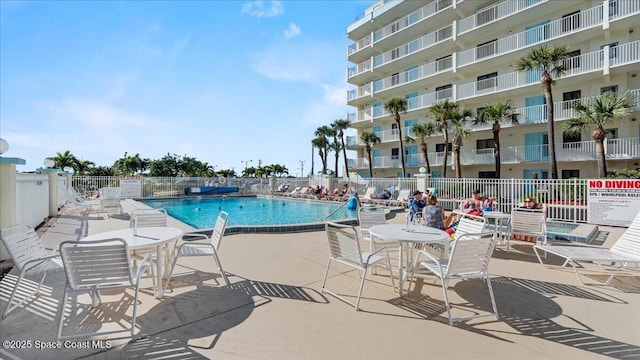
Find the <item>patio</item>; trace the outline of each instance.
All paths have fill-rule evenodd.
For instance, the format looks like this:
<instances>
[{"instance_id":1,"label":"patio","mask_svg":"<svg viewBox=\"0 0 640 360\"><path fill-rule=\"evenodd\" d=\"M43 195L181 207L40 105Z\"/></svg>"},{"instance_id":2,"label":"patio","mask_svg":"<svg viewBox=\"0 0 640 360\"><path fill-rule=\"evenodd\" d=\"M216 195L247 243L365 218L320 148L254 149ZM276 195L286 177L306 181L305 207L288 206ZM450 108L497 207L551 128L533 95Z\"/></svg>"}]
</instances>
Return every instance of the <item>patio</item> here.
<instances>
[{"instance_id":1,"label":"patio","mask_svg":"<svg viewBox=\"0 0 640 360\"><path fill-rule=\"evenodd\" d=\"M209 258L195 258L177 267L170 288L163 299L154 298L150 279L143 280L138 311L138 331L133 339L119 334L95 338L111 342L91 342L75 341L60 349L47 350L46 358L165 358L286 359L423 358L426 354L438 358L511 359L516 354L523 359L556 358L640 358L640 277L620 275L611 286L581 286L570 268L541 266L532 254L531 243L512 242L512 251L508 255L500 248L495 252L490 268L500 319L485 318L462 322L449 327L440 284L429 281L418 284L418 291L400 298L390 286L384 272L367 277L359 312L336 298L319 292L328 256L328 245L322 231L284 234L239 234L226 236L221 246L221 258L232 284L226 287ZM45 354L35 344L51 344L55 339L55 314L62 293L64 274L47 276L45 293L25 309L17 310L1 321L2 358L37 359ZM80 216L64 215L53 219L39 231L46 245L53 248L62 241L129 226L127 218L90 216L87 222ZM490 307L485 285L478 281L455 282L449 293L454 313L463 314L474 310L487 311ZM133 297L119 293L107 293L99 312L79 320L86 327L94 326L95 315L128 322L132 310L117 311ZM357 273L350 269L347 274L332 278L334 290L356 296L358 284ZM16 274L13 270L0 283L1 306L5 306L8 292ZM32 340L30 349L9 349L4 340ZM608 247L625 229L600 227L610 232L603 246ZM123 201L125 214L132 210L132 202ZM600 272L589 280L604 280L607 276ZM404 223L404 217L397 216L389 222ZM182 224L173 221L170 225L190 229ZM88 347L78 349L68 345Z\"/></svg>"}]
</instances>

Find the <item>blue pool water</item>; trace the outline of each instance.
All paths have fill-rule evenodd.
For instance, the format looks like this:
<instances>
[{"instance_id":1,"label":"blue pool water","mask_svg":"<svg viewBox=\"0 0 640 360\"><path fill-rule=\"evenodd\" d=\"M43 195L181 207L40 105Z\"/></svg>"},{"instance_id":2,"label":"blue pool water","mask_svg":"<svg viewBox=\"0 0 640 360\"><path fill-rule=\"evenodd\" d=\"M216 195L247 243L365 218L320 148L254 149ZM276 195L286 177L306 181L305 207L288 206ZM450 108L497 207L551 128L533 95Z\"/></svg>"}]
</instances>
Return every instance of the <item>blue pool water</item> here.
<instances>
[{"instance_id":1,"label":"blue pool water","mask_svg":"<svg viewBox=\"0 0 640 360\"><path fill-rule=\"evenodd\" d=\"M348 209L344 206L337 210L344 203L328 202L318 202L302 200L294 200L278 198L244 197L218 197L214 198L187 198L156 200L141 200L141 202L153 208L165 208L169 215L195 228L202 229L213 227L219 212L223 210L229 213L228 226L277 225L301 224L325 221L330 214L329 220L335 220L356 217L356 212Z\"/></svg>"}]
</instances>

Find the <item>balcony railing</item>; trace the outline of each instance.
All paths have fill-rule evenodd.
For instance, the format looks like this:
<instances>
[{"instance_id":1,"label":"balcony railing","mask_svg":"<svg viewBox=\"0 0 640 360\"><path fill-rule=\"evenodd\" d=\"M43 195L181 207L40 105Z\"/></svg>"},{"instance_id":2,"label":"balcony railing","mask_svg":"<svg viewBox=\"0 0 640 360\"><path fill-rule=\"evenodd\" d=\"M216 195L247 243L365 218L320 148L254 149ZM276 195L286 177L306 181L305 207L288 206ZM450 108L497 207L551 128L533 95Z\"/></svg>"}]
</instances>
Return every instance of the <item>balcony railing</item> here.
<instances>
[{"instance_id":1,"label":"balcony railing","mask_svg":"<svg viewBox=\"0 0 640 360\"><path fill-rule=\"evenodd\" d=\"M497 4L480 12L461 20L458 25L458 34L462 34L464 33L491 22L499 20L542 2L547 1L547 0L509 0Z\"/></svg>"},{"instance_id":2,"label":"balcony railing","mask_svg":"<svg viewBox=\"0 0 640 360\"><path fill-rule=\"evenodd\" d=\"M373 35L368 35L354 43L349 45L347 51L349 56L358 51L368 46L373 42L377 42L386 38L401 30L412 26L422 21L451 6L454 0L435 0L421 8L402 18L373 33Z\"/></svg>"},{"instance_id":3,"label":"balcony railing","mask_svg":"<svg viewBox=\"0 0 640 360\"><path fill-rule=\"evenodd\" d=\"M517 108L515 111L519 116L519 124L528 124L543 123L547 121L547 105L538 105L534 106ZM554 121L561 121L569 119L575 116L575 111L573 106L578 103L586 103L591 99L601 97L599 96L592 96L579 99L558 102L554 103ZM633 89L628 91L632 96L632 106L635 110L640 109L640 89ZM491 128L491 124L485 125L477 125L473 126L473 130L486 130ZM353 123L359 122L354 120L357 114L354 113L348 114L347 118ZM414 101L419 102L422 97L419 97ZM505 123L502 127L507 127L511 125Z\"/></svg>"},{"instance_id":4,"label":"balcony railing","mask_svg":"<svg viewBox=\"0 0 640 360\"><path fill-rule=\"evenodd\" d=\"M501 147L501 164L545 162L549 161L548 145L530 145L526 146ZM556 144L556 156L558 162L585 161L596 161L596 149L595 140L575 142ZM640 159L640 138L606 139L604 146L607 159L625 160L630 159ZM493 149L466 149L462 147L461 152L461 165L487 165L494 164L494 158ZM374 158L374 167L396 167L401 166L398 159L383 156ZM424 166L423 154L413 154L405 157L405 166ZM438 166L443 164L444 152L433 152L428 154L430 166ZM366 158L350 159L349 166L355 168L361 167L368 168L368 162ZM451 151L448 157L448 165L454 165L453 154Z\"/></svg>"},{"instance_id":5,"label":"balcony railing","mask_svg":"<svg viewBox=\"0 0 640 360\"><path fill-rule=\"evenodd\" d=\"M595 71L609 71L605 66L605 59L608 59L611 65L621 65L640 61L640 41L633 41L635 42L609 47L589 53L580 55L566 60L567 68L564 75L556 78L558 79ZM458 85L457 88L457 96L456 100L460 100L487 94L505 91L539 82L539 76L534 72L525 73L519 72L510 72L488 80L493 81L487 84L487 80L476 81Z\"/></svg>"},{"instance_id":6,"label":"balcony railing","mask_svg":"<svg viewBox=\"0 0 640 360\"><path fill-rule=\"evenodd\" d=\"M554 39L581 31L594 26L602 24L603 20L602 5L597 6L583 11L569 18L559 19L549 23L500 39L493 43L483 46L493 46L493 52L487 55L487 51L481 51L477 48L469 49L458 53L458 66L463 66L481 60L487 59L528 47L547 42ZM631 7L624 11L633 11Z\"/></svg>"}]
</instances>

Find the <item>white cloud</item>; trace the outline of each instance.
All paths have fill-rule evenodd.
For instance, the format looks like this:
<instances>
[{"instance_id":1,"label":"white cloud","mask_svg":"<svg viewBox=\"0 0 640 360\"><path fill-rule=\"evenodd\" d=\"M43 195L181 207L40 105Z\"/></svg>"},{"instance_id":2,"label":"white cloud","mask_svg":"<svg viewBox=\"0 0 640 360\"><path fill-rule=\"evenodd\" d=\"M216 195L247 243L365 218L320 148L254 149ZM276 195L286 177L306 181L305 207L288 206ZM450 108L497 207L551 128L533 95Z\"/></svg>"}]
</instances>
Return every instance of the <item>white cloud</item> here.
<instances>
[{"instance_id":1,"label":"white cloud","mask_svg":"<svg viewBox=\"0 0 640 360\"><path fill-rule=\"evenodd\" d=\"M346 117L347 108L345 104L346 100L346 86L341 86L321 84L324 94L318 101L312 102L305 112L302 116L303 123L316 126L327 125L335 120L340 118L343 119Z\"/></svg>"},{"instance_id":2,"label":"white cloud","mask_svg":"<svg viewBox=\"0 0 640 360\"><path fill-rule=\"evenodd\" d=\"M300 35L301 32L300 27L299 27L294 23L289 23L289 27L288 28L284 30L284 35L286 39L290 39L299 35Z\"/></svg>"},{"instance_id":3,"label":"white cloud","mask_svg":"<svg viewBox=\"0 0 640 360\"><path fill-rule=\"evenodd\" d=\"M115 126L145 126L157 123L157 120L151 119L140 115L129 113L113 106L95 101L70 98L56 103L44 103L43 106L50 114L52 119L61 121L69 125L78 124L91 128L105 128Z\"/></svg>"},{"instance_id":4,"label":"white cloud","mask_svg":"<svg viewBox=\"0 0 640 360\"><path fill-rule=\"evenodd\" d=\"M280 1L267 1L258 0L254 1L245 3L242 9L242 13L245 13L259 18L266 17L272 17L280 15L284 12L283 7Z\"/></svg>"}]
</instances>

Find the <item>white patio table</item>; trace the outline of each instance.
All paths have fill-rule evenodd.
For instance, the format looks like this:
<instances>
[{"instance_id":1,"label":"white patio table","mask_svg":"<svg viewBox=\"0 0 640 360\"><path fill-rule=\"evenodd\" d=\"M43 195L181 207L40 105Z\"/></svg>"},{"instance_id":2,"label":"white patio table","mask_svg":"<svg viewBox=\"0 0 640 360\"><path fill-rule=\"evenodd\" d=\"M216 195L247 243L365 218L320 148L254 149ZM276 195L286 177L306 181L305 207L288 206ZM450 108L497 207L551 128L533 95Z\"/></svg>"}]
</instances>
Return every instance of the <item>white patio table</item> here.
<instances>
[{"instance_id":1,"label":"white patio table","mask_svg":"<svg viewBox=\"0 0 640 360\"><path fill-rule=\"evenodd\" d=\"M501 243L502 243L504 239L504 235L502 230L505 220L509 220L511 217L511 213L506 213L499 211L484 211L482 215L484 217L488 220L491 219L493 220L494 238L497 240L499 236Z\"/></svg>"},{"instance_id":2,"label":"white patio table","mask_svg":"<svg viewBox=\"0 0 640 360\"><path fill-rule=\"evenodd\" d=\"M418 243L443 244L445 251L445 256L448 251L448 243L451 236L442 230L437 229L420 225L392 224L381 224L369 227L369 232L375 237L388 241L399 241L401 245L399 259L399 286L398 291L401 296L403 295L403 284L406 279L407 274L412 265L413 254L412 247L408 245Z\"/></svg>"},{"instance_id":3,"label":"white patio table","mask_svg":"<svg viewBox=\"0 0 640 360\"><path fill-rule=\"evenodd\" d=\"M142 227L140 228L128 228L104 232L91 235L80 240L81 241L103 240L113 238L122 238L128 245L128 249L133 250L154 247L156 248L156 275L157 279L155 293L156 298L163 298L163 277L164 273L163 266L163 254L162 247L166 244L178 239L183 235L182 229L171 227Z\"/></svg>"}]
</instances>

